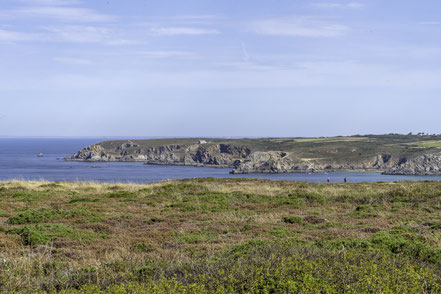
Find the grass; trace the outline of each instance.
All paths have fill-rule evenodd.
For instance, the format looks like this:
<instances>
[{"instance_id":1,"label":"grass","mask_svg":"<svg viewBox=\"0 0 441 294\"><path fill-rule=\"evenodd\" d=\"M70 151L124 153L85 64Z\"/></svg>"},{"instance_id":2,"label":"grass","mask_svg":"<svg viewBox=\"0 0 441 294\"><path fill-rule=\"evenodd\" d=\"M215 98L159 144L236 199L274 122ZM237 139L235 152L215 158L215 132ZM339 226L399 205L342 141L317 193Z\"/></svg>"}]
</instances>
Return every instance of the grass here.
<instances>
[{"instance_id":1,"label":"grass","mask_svg":"<svg viewBox=\"0 0 441 294\"><path fill-rule=\"evenodd\" d=\"M277 138L233 139L199 138L182 138L139 140L120 140L106 141L96 144L105 149L106 153L111 154L116 157L121 157L121 146L130 142L130 147L124 147L127 154L125 160L136 160L127 155L135 156L146 149L164 146L179 146L184 147L197 144L200 139L208 142L207 146L214 144L225 144L233 146L247 146L251 152L260 151L280 151L287 152L289 157L295 161L310 161L324 165L360 164L375 161L377 156L386 155L394 162L399 162L400 158L412 158L419 155L431 153L438 153L441 146L441 135L410 135L388 134L386 135L343 136L333 137L307 138ZM176 156L185 156L185 148L180 148L173 151Z\"/></svg>"},{"instance_id":2,"label":"grass","mask_svg":"<svg viewBox=\"0 0 441 294\"><path fill-rule=\"evenodd\" d=\"M162 182L145 185L81 183L16 182L0 182L0 292L121 293L403 293L437 293L441 291L441 182L358 183L338 184L309 183L244 179L217 179L209 178Z\"/></svg>"},{"instance_id":3,"label":"grass","mask_svg":"<svg viewBox=\"0 0 441 294\"><path fill-rule=\"evenodd\" d=\"M69 239L77 239L81 241L85 241L94 239L98 238L98 235L93 233L87 232L77 229L72 228L63 224L45 224L43 225L25 226L23 227L12 229L7 232L9 234L15 234L19 235L23 245L28 245L33 246L41 244L46 244L54 241L60 238ZM103 237L102 235L99 237Z\"/></svg>"}]
</instances>

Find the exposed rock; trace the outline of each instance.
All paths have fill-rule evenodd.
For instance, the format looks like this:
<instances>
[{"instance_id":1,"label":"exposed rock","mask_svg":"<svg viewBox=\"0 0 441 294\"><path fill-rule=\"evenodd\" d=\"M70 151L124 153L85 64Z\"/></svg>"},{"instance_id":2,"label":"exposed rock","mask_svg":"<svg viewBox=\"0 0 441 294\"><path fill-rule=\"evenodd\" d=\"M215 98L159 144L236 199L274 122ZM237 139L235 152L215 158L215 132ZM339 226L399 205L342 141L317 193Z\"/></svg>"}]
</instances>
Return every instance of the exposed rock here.
<instances>
[{"instance_id":1,"label":"exposed rock","mask_svg":"<svg viewBox=\"0 0 441 294\"><path fill-rule=\"evenodd\" d=\"M67 160L82 161L126 161L143 162L149 164L225 167L232 168L232 174L256 173L318 172L349 171L378 171L387 174L418 175L428 175L441 174L441 153L433 153L415 156L414 157L394 155L387 153L380 153L374 156L366 158L361 153L349 160L341 156L336 160L334 155L324 158L299 158L295 151L291 152L279 151L265 151L251 150L249 147L229 144L205 142L201 140L185 144L151 145L140 145L132 141L110 141L105 144L101 143L87 147L76 153ZM349 153L354 154L355 149L347 149Z\"/></svg>"},{"instance_id":2,"label":"exposed rock","mask_svg":"<svg viewBox=\"0 0 441 294\"><path fill-rule=\"evenodd\" d=\"M284 152L267 151L269 152L255 152L253 153L243 161L239 163L231 173L235 174L248 173L275 173L298 172L313 172L328 171L326 172L339 171L369 170L373 171L382 170L392 165L391 156L386 154L380 154L368 161L353 163L352 162L336 164L337 163L328 164L318 161L313 161L300 159L296 159L288 153Z\"/></svg>"},{"instance_id":3,"label":"exposed rock","mask_svg":"<svg viewBox=\"0 0 441 294\"><path fill-rule=\"evenodd\" d=\"M441 173L441 153L435 153L431 154L427 154L415 157L416 158L400 158L397 164L386 170L383 174L400 175L436 175Z\"/></svg>"},{"instance_id":4,"label":"exposed rock","mask_svg":"<svg viewBox=\"0 0 441 294\"><path fill-rule=\"evenodd\" d=\"M255 152L249 155L245 160L240 162L236 168L231 173L250 173L254 172L265 173L273 173L288 172L292 170L292 165L291 159L288 158L286 153L282 152L275 152L270 151L266 152Z\"/></svg>"},{"instance_id":5,"label":"exposed rock","mask_svg":"<svg viewBox=\"0 0 441 294\"><path fill-rule=\"evenodd\" d=\"M243 159L250 155L251 151L246 147L233 146L225 144L213 144L169 145L155 147L151 147L143 149L129 141L112 149L104 149L100 144L89 146L78 152L73 155L69 160L80 161L137 161L152 164L189 165L196 165L194 166L204 165L224 167L234 167Z\"/></svg>"}]
</instances>

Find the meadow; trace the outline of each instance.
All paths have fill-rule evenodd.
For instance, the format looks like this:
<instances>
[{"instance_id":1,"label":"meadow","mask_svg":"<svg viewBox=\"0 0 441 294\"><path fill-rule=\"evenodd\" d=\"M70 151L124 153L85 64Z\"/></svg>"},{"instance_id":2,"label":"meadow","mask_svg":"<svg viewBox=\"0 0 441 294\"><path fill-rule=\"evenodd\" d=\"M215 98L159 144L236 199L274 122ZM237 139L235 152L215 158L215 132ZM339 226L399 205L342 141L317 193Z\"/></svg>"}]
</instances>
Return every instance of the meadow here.
<instances>
[{"instance_id":1,"label":"meadow","mask_svg":"<svg viewBox=\"0 0 441 294\"><path fill-rule=\"evenodd\" d=\"M20 181L0 182L0 292L13 293L329 293L441 293L441 182L350 183L344 184L311 183L242 179L221 179L207 178L163 182L144 185L53 182L26 182Z\"/></svg>"}]
</instances>

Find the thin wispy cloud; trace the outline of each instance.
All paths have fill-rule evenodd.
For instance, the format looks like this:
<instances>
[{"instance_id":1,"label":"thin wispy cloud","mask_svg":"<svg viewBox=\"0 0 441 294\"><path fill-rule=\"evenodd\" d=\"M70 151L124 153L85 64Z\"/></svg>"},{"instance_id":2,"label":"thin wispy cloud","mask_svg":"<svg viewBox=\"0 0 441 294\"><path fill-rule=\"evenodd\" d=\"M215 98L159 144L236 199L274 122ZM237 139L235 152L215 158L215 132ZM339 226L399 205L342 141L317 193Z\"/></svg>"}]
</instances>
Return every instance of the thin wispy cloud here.
<instances>
[{"instance_id":1,"label":"thin wispy cloud","mask_svg":"<svg viewBox=\"0 0 441 294\"><path fill-rule=\"evenodd\" d=\"M44 30L48 33L47 38L52 41L62 42L85 43L99 43L105 45L126 45L136 43L137 41L127 39L122 37L123 34L109 28L105 27L77 25L75 26L57 26L45 27Z\"/></svg>"},{"instance_id":2,"label":"thin wispy cloud","mask_svg":"<svg viewBox=\"0 0 441 294\"><path fill-rule=\"evenodd\" d=\"M175 26L179 27L183 26L200 25L206 25L204 26L220 23L225 20L225 17L223 16L212 14L196 14L192 15L188 14L183 14L181 15L159 16L155 16L151 18L151 22L144 22L136 24L142 26L148 26L155 25L166 24L173 27Z\"/></svg>"},{"instance_id":3,"label":"thin wispy cloud","mask_svg":"<svg viewBox=\"0 0 441 294\"><path fill-rule=\"evenodd\" d=\"M110 34L110 30L106 28L97 27L93 26L53 26L43 28L48 32L52 33L55 36L54 40L60 40L70 42L87 43L91 43L104 42L109 39Z\"/></svg>"},{"instance_id":4,"label":"thin wispy cloud","mask_svg":"<svg viewBox=\"0 0 441 294\"><path fill-rule=\"evenodd\" d=\"M168 20L174 22L179 23L182 25L193 25L191 24L200 25L211 25L217 23L218 23L224 20L224 17L223 17L216 15L206 14L203 14L199 15L181 15L168 18Z\"/></svg>"},{"instance_id":5,"label":"thin wispy cloud","mask_svg":"<svg viewBox=\"0 0 441 294\"><path fill-rule=\"evenodd\" d=\"M315 3L311 5L315 8L324 9L359 9L364 7L365 6L361 3L359 2L339 3L335 3L322 2L318 3Z\"/></svg>"},{"instance_id":6,"label":"thin wispy cloud","mask_svg":"<svg viewBox=\"0 0 441 294\"><path fill-rule=\"evenodd\" d=\"M17 2L30 5L38 5L57 6L72 5L81 3L77 0L14 0Z\"/></svg>"},{"instance_id":7,"label":"thin wispy cloud","mask_svg":"<svg viewBox=\"0 0 441 294\"><path fill-rule=\"evenodd\" d=\"M250 57L248 53L248 50L247 50L244 42L241 42L241 47L243 55L243 59L246 63L247 62L250 60Z\"/></svg>"},{"instance_id":8,"label":"thin wispy cloud","mask_svg":"<svg viewBox=\"0 0 441 294\"><path fill-rule=\"evenodd\" d=\"M242 62L224 62L214 63L214 66L218 67L223 70L240 71L248 72L251 71L269 71L280 70L280 68L276 66L263 64L256 62L244 61L240 61Z\"/></svg>"},{"instance_id":9,"label":"thin wispy cloud","mask_svg":"<svg viewBox=\"0 0 441 294\"><path fill-rule=\"evenodd\" d=\"M53 60L60 63L75 65L90 65L94 63L89 60L80 58L68 57L54 57Z\"/></svg>"},{"instance_id":10,"label":"thin wispy cloud","mask_svg":"<svg viewBox=\"0 0 441 294\"><path fill-rule=\"evenodd\" d=\"M314 38L325 37L339 37L347 34L350 28L344 25L309 17L301 17L282 18L276 19L269 19L255 22L250 26L253 32L264 35L297 37L310 37Z\"/></svg>"},{"instance_id":11,"label":"thin wispy cloud","mask_svg":"<svg viewBox=\"0 0 441 294\"><path fill-rule=\"evenodd\" d=\"M144 57L156 59L171 58L196 58L195 54L191 52L181 51L139 51L135 53Z\"/></svg>"},{"instance_id":12,"label":"thin wispy cloud","mask_svg":"<svg viewBox=\"0 0 441 294\"><path fill-rule=\"evenodd\" d=\"M181 15L173 17L176 19L187 20L216 20L221 19L221 17L217 15L209 14L201 14L199 15Z\"/></svg>"},{"instance_id":13,"label":"thin wispy cloud","mask_svg":"<svg viewBox=\"0 0 441 294\"><path fill-rule=\"evenodd\" d=\"M5 43L13 43L25 41L33 41L38 39L40 35L27 33L19 32L4 30L0 29L0 42Z\"/></svg>"},{"instance_id":14,"label":"thin wispy cloud","mask_svg":"<svg viewBox=\"0 0 441 294\"><path fill-rule=\"evenodd\" d=\"M211 35L220 34L219 30L213 29L202 28L194 27L156 27L150 29L150 32L155 35L162 36L186 35Z\"/></svg>"},{"instance_id":15,"label":"thin wispy cloud","mask_svg":"<svg viewBox=\"0 0 441 294\"><path fill-rule=\"evenodd\" d=\"M441 21L422 21L424 22L419 22L420 25L441 25Z\"/></svg>"},{"instance_id":16,"label":"thin wispy cloud","mask_svg":"<svg viewBox=\"0 0 441 294\"><path fill-rule=\"evenodd\" d=\"M105 14L98 13L91 9L75 7L47 6L27 6L9 10L5 10L0 13L0 18L7 19L41 19L54 20L62 22L111 22L116 19L114 16Z\"/></svg>"},{"instance_id":17,"label":"thin wispy cloud","mask_svg":"<svg viewBox=\"0 0 441 294\"><path fill-rule=\"evenodd\" d=\"M308 62L302 63L296 68L279 68L269 65L247 62L218 63L217 68L202 70L171 71L173 72L137 70L130 75L116 71L106 72L99 76L89 73L62 73L55 75L42 77L38 83L29 75L14 83L4 83L0 85L0 89L20 89L25 85L28 89L37 90L50 88L54 89L67 90L76 89L97 90L105 88L109 90L131 90L135 89L142 90L179 88L184 89L222 89L253 88L258 89L284 87L344 87L348 85L362 87L399 87L403 89L441 89L441 71L437 69L411 69L405 70L380 64L370 64L345 61L341 62Z\"/></svg>"}]
</instances>

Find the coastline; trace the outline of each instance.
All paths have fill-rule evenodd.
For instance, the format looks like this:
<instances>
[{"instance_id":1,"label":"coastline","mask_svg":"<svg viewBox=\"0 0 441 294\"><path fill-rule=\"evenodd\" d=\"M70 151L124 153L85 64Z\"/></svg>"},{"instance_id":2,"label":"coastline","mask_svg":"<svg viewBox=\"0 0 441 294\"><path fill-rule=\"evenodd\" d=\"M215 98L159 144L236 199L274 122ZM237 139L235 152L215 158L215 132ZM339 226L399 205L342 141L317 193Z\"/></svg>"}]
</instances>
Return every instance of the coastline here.
<instances>
[{"instance_id":1,"label":"coastline","mask_svg":"<svg viewBox=\"0 0 441 294\"><path fill-rule=\"evenodd\" d=\"M251 139L203 139L191 138L144 140L129 140L105 141L85 147L66 160L71 161L106 162L141 162L153 165L160 165L231 168L231 174L258 174L330 172L378 172L387 175L441 175L441 147L422 147L431 145L438 137L429 136L425 137L409 135L368 135L364 136L319 138L273 138Z\"/></svg>"}]
</instances>

